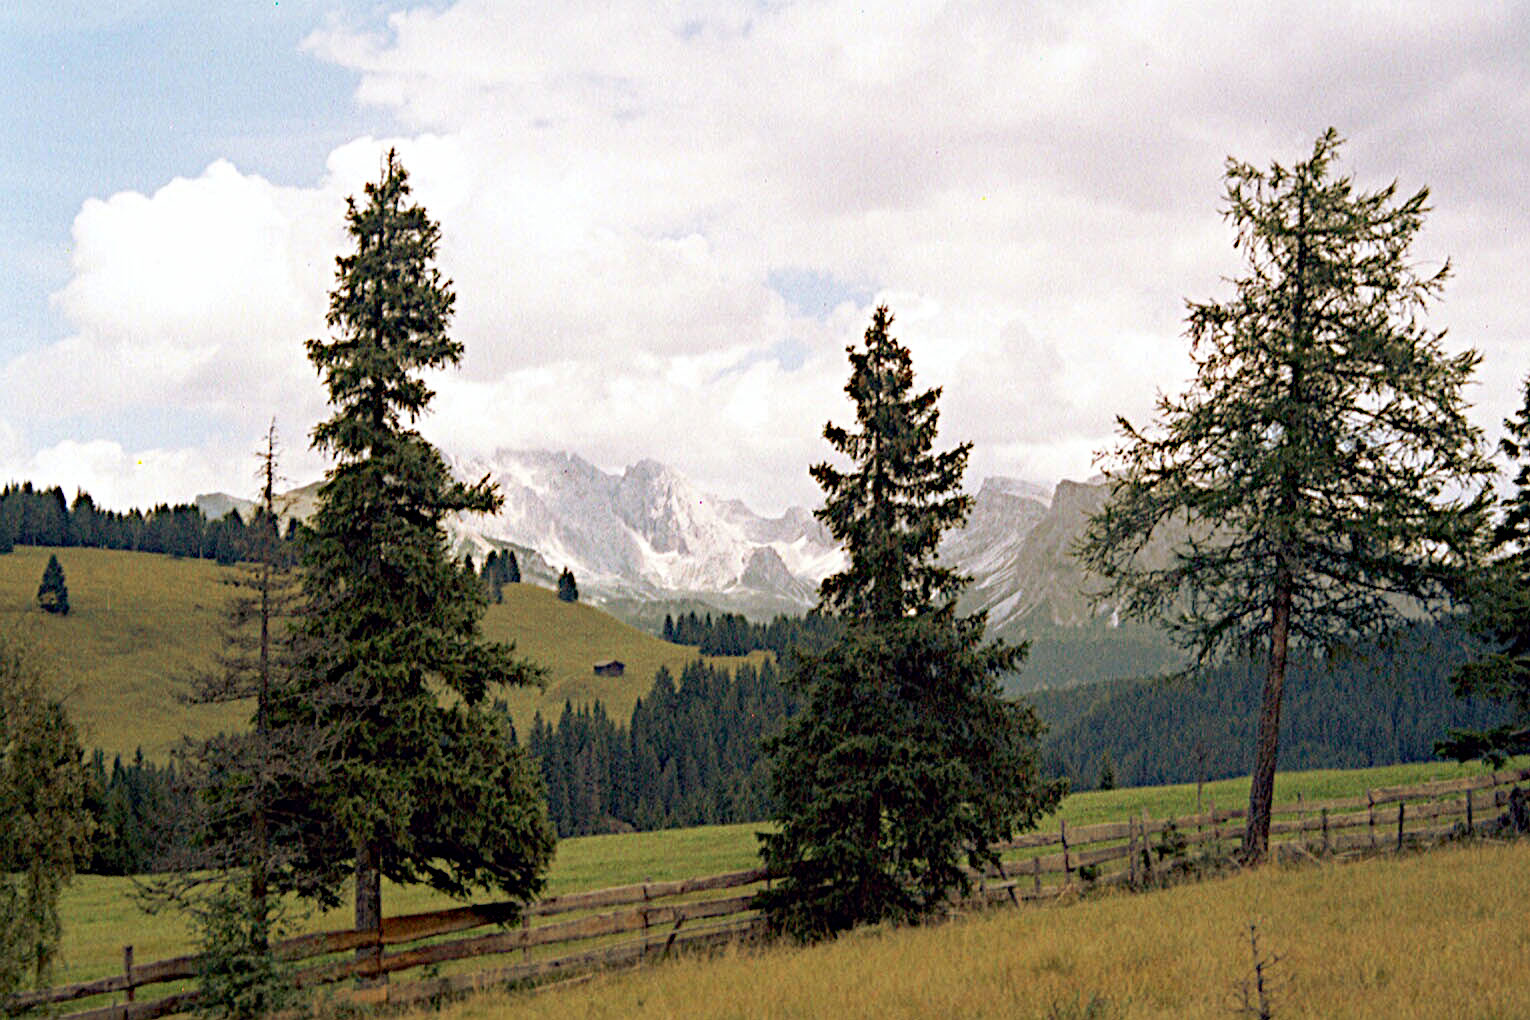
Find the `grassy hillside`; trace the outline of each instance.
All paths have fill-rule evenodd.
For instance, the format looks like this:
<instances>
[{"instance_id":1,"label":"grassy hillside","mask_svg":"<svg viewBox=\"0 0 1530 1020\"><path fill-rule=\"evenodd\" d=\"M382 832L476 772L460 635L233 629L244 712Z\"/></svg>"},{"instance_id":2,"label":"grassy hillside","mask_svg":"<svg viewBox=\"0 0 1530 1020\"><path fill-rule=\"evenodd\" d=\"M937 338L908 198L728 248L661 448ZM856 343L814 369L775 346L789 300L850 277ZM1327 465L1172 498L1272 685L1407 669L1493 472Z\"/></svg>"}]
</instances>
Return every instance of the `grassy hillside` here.
<instances>
[{"instance_id":1,"label":"grassy hillside","mask_svg":"<svg viewBox=\"0 0 1530 1020\"><path fill-rule=\"evenodd\" d=\"M677 676L684 665L698 657L695 649L670 643L623 623L600 609L581 603L563 603L552 590L526 584L505 586L503 603L490 606L482 624L487 638L515 642L518 652L550 670L544 690L514 689L503 695L518 726L524 728L538 709L554 723L566 700L577 704L601 700L611 716L625 723L636 698L647 693L657 669L665 665ZM622 661L627 669L621 678L595 676L593 663L611 658ZM747 659L709 656L708 661L731 667ZM764 653L755 653L750 659L760 661Z\"/></svg>"},{"instance_id":2,"label":"grassy hillside","mask_svg":"<svg viewBox=\"0 0 1530 1020\"><path fill-rule=\"evenodd\" d=\"M211 662L218 645L215 631L219 606L226 597L225 570L211 561L178 559L160 555L96 549L53 549L19 546L0 561L0 625L23 630L44 652L56 691L63 697L85 745L129 756L141 745L147 754L162 755L185 733L207 734L242 723L249 713L239 706L186 706L177 701L178 681L191 670ZM37 608L36 590L49 555L56 553L65 572L71 611L67 616L51 616Z\"/></svg>"},{"instance_id":3,"label":"grassy hillside","mask_svg":"<svg viewBox=\"0 0 1530 1020\"><path fill-rule=\"evenodd\" d=\"M29 633L48 658L56 689L64 698L86 745L129 756L140 746L150 757L163 757L183 735L205 735L245 723L249 713L245 706L188 706L178 702L179 681L190 671L210 663L219 646L216 629L230 571L209 561L177 559L162 555L93 549L52 549L21 546L0 558L0 625ZM625 719L636 697L646 692L660 664L676 673L697 655L694 649L673 645L635 629L588 605L561 603L552 591L527 584L505 586L503 604L490 606L483 625L487 637L516 642L519 651L550 668L546 690L512 690L505 696L518 725L524 726L538 708L555 718L565 700L603 700L615 717ZM57 554L66 574L72 612L66 617L48 616L37 607L36 590L49 554ZM622 678L595 677L592 663L614 657L628 666Z\"/></svg>"}]
</instances>

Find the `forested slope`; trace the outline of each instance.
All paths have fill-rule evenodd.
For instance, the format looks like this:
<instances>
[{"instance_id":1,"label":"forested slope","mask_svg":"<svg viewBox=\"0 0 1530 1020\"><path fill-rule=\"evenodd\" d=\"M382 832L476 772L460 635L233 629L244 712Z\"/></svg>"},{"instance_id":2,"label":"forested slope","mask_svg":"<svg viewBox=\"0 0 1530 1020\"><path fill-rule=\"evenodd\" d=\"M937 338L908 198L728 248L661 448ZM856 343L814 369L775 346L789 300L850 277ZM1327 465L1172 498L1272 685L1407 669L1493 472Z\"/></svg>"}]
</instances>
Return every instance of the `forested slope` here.
<instances>
[{"instance_id":1,"label":"forested slope","mask_svg":"<svg viewBox=\"0 0 1530 1020\"><path fill-rule=\"evenodd\" d=\"M1455 625L1419 625L1402 632L1390 647L1370 646L1320 662L1309 652L1293 655L1281 727L1279 767L1284 770L1378 765L1432 758L1434 742L1451 727L1484 728L1508 717L1501 705L1455 698L1449 677L1467 658L1472 641ZM1108 754L1119 784L1146 785L1231 776L1248 772L1263 675L1260 664L1243 662L1212 669L1199 681L1119 681L1081 689L1038 691L1029 695L1052 728L1043 751L1050 768L1071 778L1075 789L1093 788Z\"/></svg>"}]
</instances>

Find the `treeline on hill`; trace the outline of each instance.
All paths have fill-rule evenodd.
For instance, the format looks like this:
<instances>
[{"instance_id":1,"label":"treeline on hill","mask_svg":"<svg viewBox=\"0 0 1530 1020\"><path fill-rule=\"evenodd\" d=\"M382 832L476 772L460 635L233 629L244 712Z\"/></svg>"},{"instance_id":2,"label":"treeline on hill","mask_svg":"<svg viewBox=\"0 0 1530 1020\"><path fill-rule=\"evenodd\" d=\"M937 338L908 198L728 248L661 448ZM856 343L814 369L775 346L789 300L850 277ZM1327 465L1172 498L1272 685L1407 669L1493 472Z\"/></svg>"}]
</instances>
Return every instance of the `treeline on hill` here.
<instances>
[{"instance_id":1,"label":"treeline on hill","mask_svg":"<svg viewBox=\"0 0 1530 1020\"><path fill-rule=\"evenodd\" d=\"M793 646L814 650L821 649L834 641L841 633L841 624L833 617L812 613L802 616L778 615L766 623L751 623L743 614L725 613L717 615L688 612L676 617L666 613L662 631L663 640L682 645L695 646L702 655L739 656L758 650L772 650L780 661Z\"/></svg>"},{"instance_id":2,"label":"treeline on hill","mask_svg":"<svg viewBox=\"0 0 1530 1020\"><path fill-rule=\"evenodd\" d=\"M1389 646L1370 646L1321 662L1309 651L1292 653L1281 721L1279 761L1280 769L1351 768L1432 759L1435 742L1451 728L1488 729L1511 717L1510 707L1480 699L1456 698L1450 676L1481 651L1458 623L1418 624L1400 632ZM1221 665L1200 678L1186 681L1130 680L1064 690L1041 690L1028 695L1051 728L1042 748L1048 770L1069 777L1073 789L1094 789L1106 762L1120 785L1154 785L1248 774L1264 676L1262 661Z\"/></svg>"},{"instance_id":3,"label":"treeline on hill","mask_svg":"<svg viewBox=\"0 0 1530 1020\"><path fill-rule=\"evenodd\" d=\"M160 505L146 512L136 509L123 513L98 508L89 493L80 492L70 504L61 488L38 489L28 482L8 485L0 492L0 553L7 553L16 545L85 547L160 553L183 557L212 559L228 565L241 559L247 525L235 510L211 522L195 504Z\"/></svg>"},{"instance_id":4,"label":"treeline on hill","mask_svg":"<svg viewBox=\"0 0 1530 1020\"><path fill-rule=\"evenodd\" d=\"M1028 626L1024 638L1030 647L1019 671L1005 677L1003 683L1010 693L1022 693L1044 687L1067 687L1110 679L1156 675L1178 667L1184 658L1159 631L1135 625L1066 627L1041 624ZM833 617L812 613L802 616L778 615L766 623L755 623L738 613L702 614L690 611L676 615L665 614L661 635L668 642L696 647L701 654L733 656L769 649L782 663L793 646L821 651L838 637L841 624Z\"/></svg>"},{"instance_id":5,"label":"treeline on hill","mask_svg":"<svg viewBox=\"0 0 1530 1020\"><path fill-rule=\"evenodd\" d=\"M794 709L793 700L778 681L777 669L769 660L756 667L745 663L732 672L697 661L683 668L677 685L670 671L661 667L647 696L638 700L626 727L610 719L600 703L577 708L567 703L555 726L536 715L528 739L528 748L541 764L551 816L561 836L759 820L767 816L765 772L759 745L761 737L776 730Z\"/></svg>"},{"instance_id":6,"label":"treeline on hill","mask_svg":"<svg viewBox=\"0 0 1530 1020\"><path fill-rule=\"evenodd\" d=\"M108 769L103 751L95 750L89 768L92 783L87 805L95 824L88 860L81 864L81 872L104 875L137 875L159 871L166 858L168 834L175 830L176 815L189 802L178 793L176 772L173 765L160 766L144 758L141 750L127 764L117 755Z\"/></svg>"}]
</instances>

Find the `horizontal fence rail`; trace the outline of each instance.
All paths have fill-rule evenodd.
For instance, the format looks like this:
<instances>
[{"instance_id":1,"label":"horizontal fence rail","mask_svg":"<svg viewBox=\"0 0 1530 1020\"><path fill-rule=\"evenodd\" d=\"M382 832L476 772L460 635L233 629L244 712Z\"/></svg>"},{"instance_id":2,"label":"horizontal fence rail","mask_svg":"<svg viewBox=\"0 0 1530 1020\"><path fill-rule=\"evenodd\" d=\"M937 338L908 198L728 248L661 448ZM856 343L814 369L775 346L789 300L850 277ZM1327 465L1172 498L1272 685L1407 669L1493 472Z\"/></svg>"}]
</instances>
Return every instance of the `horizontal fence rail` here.
<instances>
[{"instance_id":1,"label":"horizontal fence rail","mask_svg":"<svg viewBox=\"0 0 1530 1020\"><path fill-rule=\"evenodd\" d=\"M405 1003L496 985L565 975L633 963L682 948L717 945L757 933L761 923L752 901L768 874L762 867L697 878L640 884L548 897L526 906L506 901L386 918L377 929L328 931L285 939L273 947L278 959L297 965L292 977L300 988L360 978L382 981L374 986L344 990L342 998L355 1003ZM1087 885L1148 882L1206 843L1225 852L1241 843L1244 809L1217 809L1213 802L1205 812L1164 819L1138 818L1028 833L994 847L999 866L971 874L974 901L991 903L1047 900ZM1530 778L1530 767L1462 779L1369 790L1364 796L1276 805L1272 810L1271 853L1297 856L1361 849L1401 848L1476 828L1508 803L1511 785ZM14 995L0 1005L7 1014L108 994L124 993L126 1001L65 1015L56 1020L149 1020L195 1007L199 992L182 988L152 1001L136 1002L136 989L196 978L200 957L190 955L137 964L126 946L121 974ZM398 984L386 983L387 975L418 968L518 953L522 959L515 964ZM449 938L491 926L499 931Z\"/></svg>"}]
</instances>

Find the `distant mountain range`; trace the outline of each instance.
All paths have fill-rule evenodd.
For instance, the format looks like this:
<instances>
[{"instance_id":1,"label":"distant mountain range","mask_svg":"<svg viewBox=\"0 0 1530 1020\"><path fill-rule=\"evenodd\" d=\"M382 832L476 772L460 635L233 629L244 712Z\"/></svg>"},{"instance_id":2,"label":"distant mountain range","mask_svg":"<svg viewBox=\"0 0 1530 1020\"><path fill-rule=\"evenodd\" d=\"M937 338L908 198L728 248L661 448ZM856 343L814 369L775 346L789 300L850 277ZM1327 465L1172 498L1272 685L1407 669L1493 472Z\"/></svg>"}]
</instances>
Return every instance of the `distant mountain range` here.
<instances>
[{"instance_id":1,"label":"distant mountain range","mask_svg":"<svg viewBox=\"0 0 1530 1020\"><path fill-rule=\"evenodd\" d=\"M793 507L778 517L759 516L741 501L703 492L676 469L652 460L639 461L618 474L606 473L573 453L500 450L490 457L451 460L452 469L463 479L493 478L505 500L498 514L454 519L448 525L456 549L481 563L491 549L515 551L524 576L550 585L565 566L575 573L582 597L646 624L666 606L741 612L754 617L804 612L814 604L819 581L844 565L843 552L809 510ZM1086 625L1094 616L1083 593L1083 579L1068 551L1088 515L1105 497L1104 485L1063 481L1052 491L1025 480L994 477L982 482L966 525L948 535L940 550L943 559L974 579L962 603L963 611L987 610L992 631L1016 636L1030 625L1069 628ZM196 502L211 517L251 503L219 493L199 496ZM315 485L292 492L290 512L304 518L312 510Z\"/></svg>"}]
</instances>

